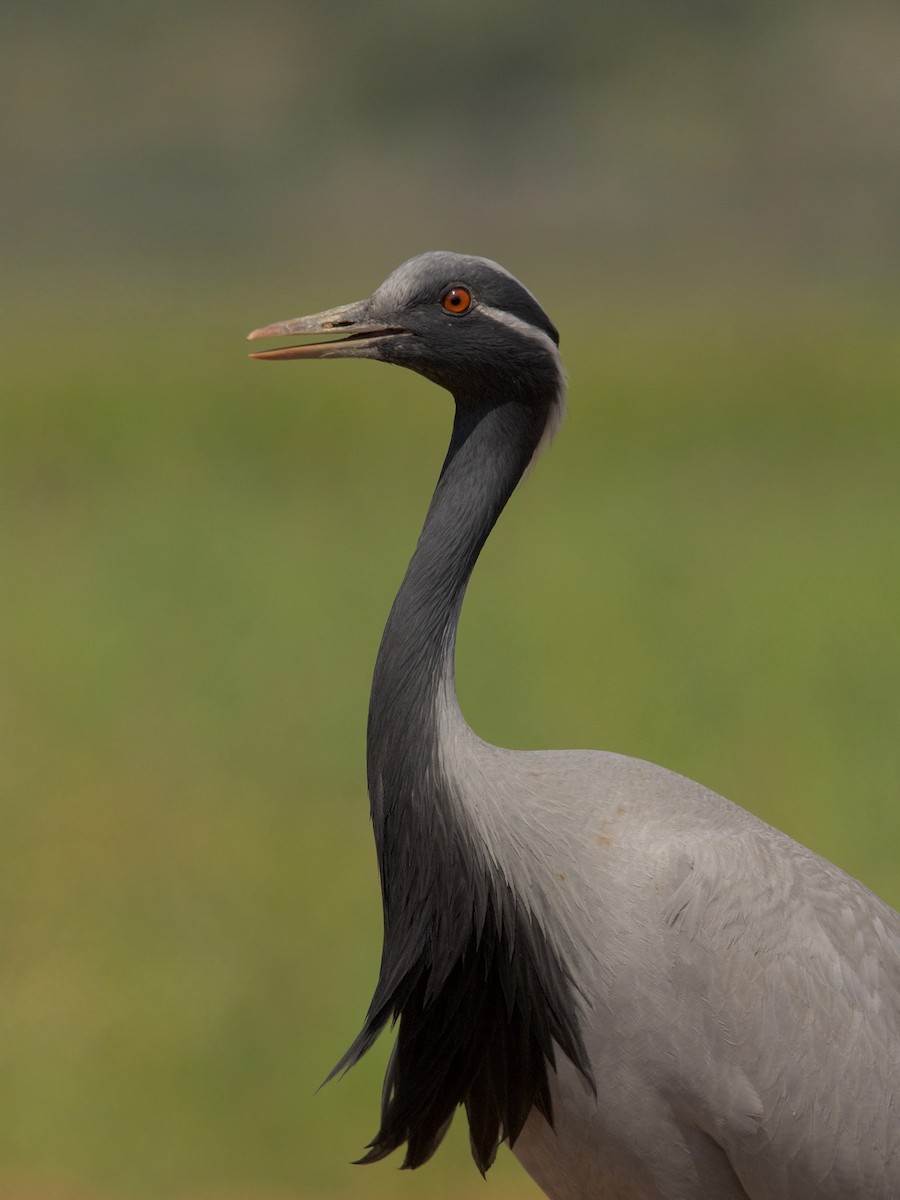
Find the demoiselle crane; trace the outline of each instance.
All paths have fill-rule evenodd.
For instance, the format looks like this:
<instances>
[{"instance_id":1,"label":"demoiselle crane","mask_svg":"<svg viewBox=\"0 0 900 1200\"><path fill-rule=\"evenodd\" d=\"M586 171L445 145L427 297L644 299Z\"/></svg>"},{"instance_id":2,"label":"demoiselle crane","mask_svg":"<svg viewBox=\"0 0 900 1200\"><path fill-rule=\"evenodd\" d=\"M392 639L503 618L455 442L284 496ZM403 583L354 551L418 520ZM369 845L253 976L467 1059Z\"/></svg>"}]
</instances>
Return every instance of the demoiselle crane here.
<instances>
[{"instance_id":1,"label":"demoiselle crane","mask_svg":"<svg viewBox=\"0 0 900 1200\"><path fill-rule=\"evenodd\" d=\"M839 1200L900 1199L900 916L842 871L717 794L656 765L600 751L511 751L482 742L462 717L454 686L454 644L463 594L481 548L522 475L560 419L565 388L556 330L531 293L498 264L476 257L432 251L398 267L368 300L256 330L250 338L325 334L343 337L262 352L262 359L371 358L408 367L452 392L456 412L450 444L415 552L388 618L374 673L367 738L368 783L383 895L384 943L380 975L362 1031L335 1069L353 1066L392 1018L400 1021L384 1087L380 1125L363 1163L406 1146L404 1166L417 1168L435 1152L458 1105L466 1105L474 1162L485 1173L503 1139L552 1200Z\"/></svg>"}]
</instances>

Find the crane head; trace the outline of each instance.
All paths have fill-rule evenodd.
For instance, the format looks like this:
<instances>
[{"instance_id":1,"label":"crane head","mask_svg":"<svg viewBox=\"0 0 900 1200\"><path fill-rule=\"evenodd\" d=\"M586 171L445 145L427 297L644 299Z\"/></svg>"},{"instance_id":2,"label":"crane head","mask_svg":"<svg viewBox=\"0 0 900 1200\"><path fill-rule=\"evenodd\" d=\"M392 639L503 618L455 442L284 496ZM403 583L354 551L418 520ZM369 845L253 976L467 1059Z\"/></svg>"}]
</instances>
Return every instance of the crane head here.
<instances>
[{"instance_id":1,"label":"crane head","mask_svg":"<svg viewBox=\"0 0 900 1200\"><path fill-rule=\"evenodd\" d=\"M555 393L559 388L561 376L557 331L532 294L499 264L480 257L435 251L412 258L393 271L370 298L319 313L262 327L249 334L249 340L300 335L328 335L328 340L315 340L257 353L250 357L277 361L303 358L370 358L408 367L450 390L458 399L498 388L530 390L544 380Z\"/></svg>"}]
</instances>

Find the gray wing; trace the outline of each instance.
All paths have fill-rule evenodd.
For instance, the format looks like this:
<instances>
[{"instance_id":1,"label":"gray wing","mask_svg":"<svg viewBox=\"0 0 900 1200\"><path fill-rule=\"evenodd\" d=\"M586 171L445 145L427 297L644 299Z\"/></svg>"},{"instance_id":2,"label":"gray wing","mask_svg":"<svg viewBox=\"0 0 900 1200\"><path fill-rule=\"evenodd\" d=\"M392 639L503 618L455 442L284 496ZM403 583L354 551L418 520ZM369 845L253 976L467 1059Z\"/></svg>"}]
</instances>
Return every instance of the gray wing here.
<instances>
[{"instance_id":1,"label":"gray wing","mask_svg":"<svg viewBox=\"0 0 900 1200\"><path fill-rule=\"evenodd\" d=\"M504 881L530 907L565 962L584 1005L584 1037L598 1092L588 1098L562 1062L554 1101L559 1139L549 1143L545 1162L566 1175L581 1163L590 1183L570 1194L592 1194L595 1164L622 1149L671 1189L677 1165L686 1196L713 1194L703 1181L720 1168L712 1144L723 1150L746 1195L754 1200L900 1200L900 916L852 878L743 810L688 779L639 760L597 751L512 752L481 744L478 755L478 805L470 811Z\"/></svg>"},{"instance_id":2,"label":"gray wing","mask_svg":"<svg viewBox=\"0 0 900 1200\"><path fill-rule=\"evenodd\" d=\"M758 1118L748 1128L744 1103L734 1119L719 1090L719 1112L709 1112L710 1085L697 1098L697 1120L721 1142L750 1196L900 1197L900 916L848 875L769 827L756 823L740 832L706 838L684 856L681 879L664 913L673 957L673 984L705 1028L710 1072L729 1062L742 1083L749 1081L759 1100Z\"/></svg>"}]
</instances>

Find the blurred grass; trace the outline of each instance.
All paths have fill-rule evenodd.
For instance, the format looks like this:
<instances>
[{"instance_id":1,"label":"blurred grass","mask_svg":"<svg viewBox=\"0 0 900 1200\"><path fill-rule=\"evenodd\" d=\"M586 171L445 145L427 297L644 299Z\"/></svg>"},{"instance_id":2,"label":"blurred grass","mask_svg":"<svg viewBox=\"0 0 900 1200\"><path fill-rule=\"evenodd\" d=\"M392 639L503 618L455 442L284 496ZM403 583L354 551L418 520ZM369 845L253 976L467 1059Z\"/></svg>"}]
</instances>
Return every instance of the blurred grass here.
<instances>
[{"instance_id":1,"label":"blurred grass","mask_svg":"<svg viewBox=\"0 0 900 1200\"><path fill-rule=\"evenodd\" d=\"M380 917L364 790L363 741L368 682L382 622L412 546L445 447L450 402L417 378L370 363L263 365L243 360L243 328L353 296L310 294L260 310L251 293L210 310L190 295L97 311L88 296L45 334L32 320L7 312L2 441L5 739L0 857L0 1194L22 1200L161 1196L269 1200L282 1196L447 1195L478 1186L460 1126L423 1178L346 1165L373 1132L386 1045L342 1082L314 1091L359 1026L378 965ZM484 737L515 746L604 746L661 762L713 786L857 874L892 903L900 903L898 563L900 354L893 311L604 315L599 329L546 299L561 326L571 383L569 423L503 518L474 579L463 619L458 679L466 714ZM490 1177L491 1195L529 1194L523 1175L509 1161Z\"/></svg>"}]
</instances>

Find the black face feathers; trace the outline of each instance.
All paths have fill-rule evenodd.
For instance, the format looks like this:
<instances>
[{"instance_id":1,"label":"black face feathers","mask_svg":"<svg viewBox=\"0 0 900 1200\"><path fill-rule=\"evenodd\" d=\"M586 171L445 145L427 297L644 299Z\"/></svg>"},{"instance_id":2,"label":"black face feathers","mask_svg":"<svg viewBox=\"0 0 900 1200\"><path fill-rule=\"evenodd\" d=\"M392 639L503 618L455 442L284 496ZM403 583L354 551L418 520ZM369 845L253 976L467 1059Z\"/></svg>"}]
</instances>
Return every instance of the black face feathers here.
<instances>
[{"instance_id":1,"label":"black face feathers","mask_svg":"<svg viewBox=\"0 0 900 1200\"><path fill-rule=\"evenodd\" d=\"M411 335L383 342L372 356L413 369L451 391L458 401L469 402L482 395L523 395L530 392L551 401L562 389L557 330L531 293L499 265L482 258L442 252L432 252L413 258L395 270L375 292L369 301L368 318ZM458 317L441 304L444 296L461 286L471 295L471 305Z\"/></svg>"}]
</instances>

